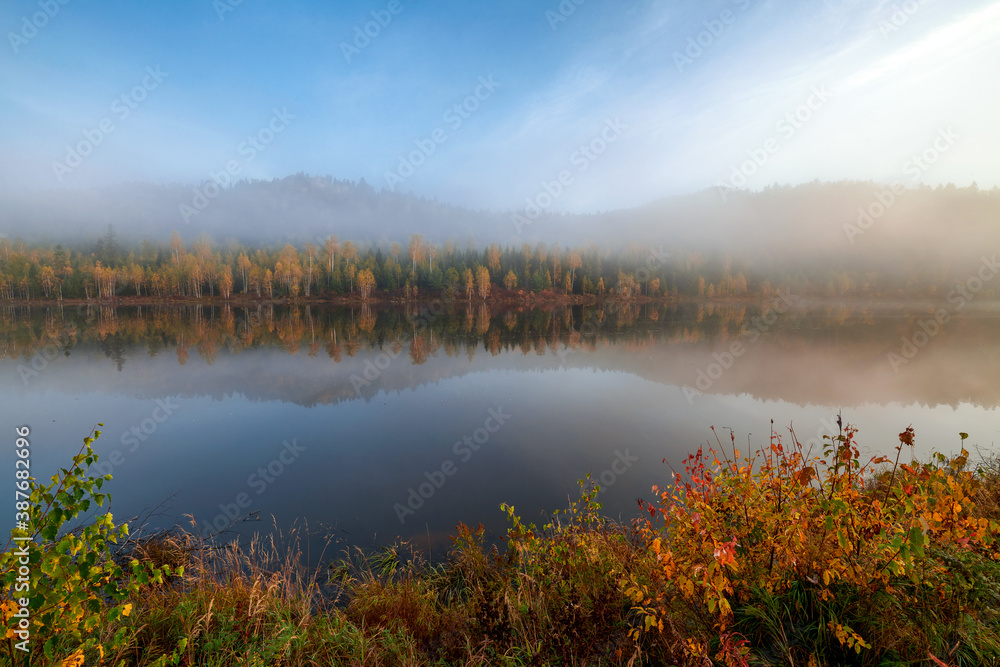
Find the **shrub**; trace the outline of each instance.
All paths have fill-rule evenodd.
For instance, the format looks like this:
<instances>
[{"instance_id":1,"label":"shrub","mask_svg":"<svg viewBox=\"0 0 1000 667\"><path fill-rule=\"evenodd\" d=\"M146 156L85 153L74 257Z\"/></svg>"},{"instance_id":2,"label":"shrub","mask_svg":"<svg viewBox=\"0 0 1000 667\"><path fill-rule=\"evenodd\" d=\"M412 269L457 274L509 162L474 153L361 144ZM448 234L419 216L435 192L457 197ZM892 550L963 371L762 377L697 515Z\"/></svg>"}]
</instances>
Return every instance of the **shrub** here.
<instances>
[{"instance_id":1,"label":"shrub","mask_svg":"<svg viewBox=\"0 0 1000 667\"><path fill-rule=\"evenodd\" d=\"M878 651L888 655L896 644L908 644L907 657L927 660L927 651L942 650L955 631L939 632L971 620L976 625L974 608L989 609L971 598L968 578L956 575L958 553L980 564L996 561L999 525L976 508L979 478L967 469L968 451L953 459L937 453L929 463L910 465L898 462L902 448L914 446L912 426L900 433L896 459L890 471L881 466L892 461L880 456L862 462L852 426L830 440L823 457L806 457L792 430L790 448L773 432L768 446L744 458L732 438L731 458L721 442L705 454L702 449L685 460L685 472L669 490L655 487L656 501L643 506L650 516L640 527L658 564L652 582L625 581L625 588L644 620L632 637L660 628L676 613L678 598L711 620L717 659L730 664L746 664L747 637L732 632L735 620L760 641L785 647L783 656L797 663L822 660L847 661L878 644ZM708 649L704 636L690 640L690 657L706 658ZM997 636L997 625L984 629L980 637L989 645ZM888 621L878 618L880 612L908 615Z\"/></svg>"},{"instance_id":2,"label":"shrub","mask_svg":"<svg viewBox=\"0 0 1000 667\"><path fill-rule=\"evenodd\" d=\"M48 485L40 484L24 470L17 471L18 515L19 524L0 558L0 571L3 577L3 619L6 630L7 651L13 666L23 657L23 663L81 665L88 655L102 660L106 652L116 652L126 641L126 629L122 626L110 637L104 630L130 614L133 606L125 600L142 584L162 581L162 577L171 573L170 567L143 567L133 559L129 577L112 559L112 546L128 536L128 524L116 525L110 512L99 515L89 524L72 531L65 530L66 524L109 499L101 491L103 484L111 479L110 475L96 477L89 475L89 467L99 459L91 445L102 433L94 429L72 461L72 466L54 475ZM29 428L18 428L18 447L27 451Z\"/></svg>"}]
</instances>

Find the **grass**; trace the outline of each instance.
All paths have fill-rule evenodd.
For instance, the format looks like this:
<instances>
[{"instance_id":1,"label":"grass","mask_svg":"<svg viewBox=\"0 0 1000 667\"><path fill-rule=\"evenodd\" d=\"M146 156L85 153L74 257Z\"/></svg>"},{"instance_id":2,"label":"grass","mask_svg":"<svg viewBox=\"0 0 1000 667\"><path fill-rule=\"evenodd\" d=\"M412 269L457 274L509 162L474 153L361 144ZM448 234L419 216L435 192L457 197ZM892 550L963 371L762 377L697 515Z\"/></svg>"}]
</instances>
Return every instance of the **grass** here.
<instances>
[{"instance_id":1,"label":"grass","mask_svg":"<svg viewBox=\"0 0 1000 667\"><path fill-rule=\"evenodd\" d=\"M138 586L130 595L131 613L100 624L99 640L111 646L113 636L125 637L102 657L108 665L374 665L797 665L1000 665L1000 553L995 522L981 540L946 539L932 530L912 569L885 577L884 585L844 576L826 583L791 553L789 568L749 577L756 554L751 532L741 537L730 565L725 550L713 549L707 532L708 560L682 562L681 526L642 519L625 525L602 519L595 486L583 480L581 497L543 526L524 525L511 507L503 506L511 523L506 549L486 547L483 528L458 525L448 560L433 566L410 544L400 543L376 553L346 552L317 570L305 569L297 532L252 541L247 547L219 546L179 527L124 544L115 557L184 569L183 573ZM934 470L968 490L962 517L1000 521L1000 460L985 460L973 471L942 457ZM900 495L915 478L897 471L898 464L875 466L866 480L855 467L850 487L862 504ZM714 569L734 577L730 592L723 592L732 613L721 617L709 594L684 594L682 571L701 587ZM707 470L714 486L706 502L722 502L728 477L761 485L768 479L722 463ZM51 657L33 656L33 665L96 664L100 658L94 651L65 664L76 647L64 642ZM798 477L801 498L826 497L826 486L802 476L801 467L781 472ZM696 497L682 491L664 502L675 509L691 510ZM665 563L671 558L688 569L665 575ZM760 488L759 511L766 509L765 489ZM637 602L638 589L648 594Z\"/></svg>"}]
</instances>

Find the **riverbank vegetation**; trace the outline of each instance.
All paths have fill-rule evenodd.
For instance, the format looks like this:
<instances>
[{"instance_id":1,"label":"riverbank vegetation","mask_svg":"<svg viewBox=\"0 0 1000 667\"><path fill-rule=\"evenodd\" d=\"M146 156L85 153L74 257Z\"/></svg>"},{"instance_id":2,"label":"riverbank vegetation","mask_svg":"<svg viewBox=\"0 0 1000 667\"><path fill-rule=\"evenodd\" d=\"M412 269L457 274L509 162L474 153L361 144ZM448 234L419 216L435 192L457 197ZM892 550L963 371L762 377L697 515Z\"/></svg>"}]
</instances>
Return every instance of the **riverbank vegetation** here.
<instances>
[{"instance_id":1,"label":"riverbank vegetation","mask_svg":"<svg viewBox=\"0 0 1000 667\"><path fill-rule=\"evenodd\" d=\"M86 471L97 459L88 437L80 454L45 487L31 481L29 534L36 535L28 565L32 593L30 665L198 665L556 665L995 665L1000 663L1000 470L997 459L973 460L963 447L954 458L937 453L925 462L909 460L916 433L903 429L893 455L862 458L855 429L847 425L816 457L804 451L791 429L784 438L776 432L753 452L742 451L732 435L692 454L669 486L654 489L631 525L604 520L595 485L583 479L581 498L540 527L524 523L514 507L501 506L510 523L505 546L488 548L482 529L458 525L448 561L433 566L403 543L376 553L346 552L314 571L304 568L294 535L244 547L207 542L182 528L134 540L106 514L80 533L61 529L100 499L101 479ZM8 629L4 660L25 666L29 656L16 648L18 556L9 544L2 558L4 584L3 619Z\"/></svg>"}]
</instances>

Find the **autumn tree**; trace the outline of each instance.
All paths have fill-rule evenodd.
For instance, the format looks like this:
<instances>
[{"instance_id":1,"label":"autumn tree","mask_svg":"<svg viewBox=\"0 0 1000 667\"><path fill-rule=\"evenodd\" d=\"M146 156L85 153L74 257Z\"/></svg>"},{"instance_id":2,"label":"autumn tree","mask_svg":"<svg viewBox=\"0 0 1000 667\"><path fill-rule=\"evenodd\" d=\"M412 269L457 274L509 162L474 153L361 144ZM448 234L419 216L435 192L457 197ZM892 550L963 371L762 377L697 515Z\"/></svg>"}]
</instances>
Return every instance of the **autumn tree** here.
<instances>
[{"instance_id":1,"label":"autumn tree","mask_svg":"<svg viewBox=\"0 0 1000 667\"><path fill-rule=\"evenodd\" d=\"M575 272L577 269L582 267L582 261L581 256L575 252L568 255L566 260L568 269L571 275L570 284L572 285L575 281ZM568 290L571 291L572 287Z\"/></svg>"},{"instance_id":2,"label":"autumn tree","mask_svg":"<svg viewBox=\"0 0 1000 667\"><path fill-rule=\"evenodd\" d=\"M109 299L114 296L116 288L118 276L116 271L110 267L105 267L97 260L94 270L94 280L97 285L99 298L105 298Z\"/></svg>"},{"instance_id":3,"label":"autumn tree","mask_svg":"<svg viewBox=\"0 0 1000 667\"><path fill-rule=\"evenodd\" d=\"M548 255L548 249L547 244L543 242L539 242L536 246L535 252L535 256L538 261L540 267L546 263Z\"/></svg>"},{"instance_id":4,"label":"autumn tree","mask_svg":"<svg viewBox=\"0 0 1000 667\"><path fill-rule=\"evenodd\" d=\"M512 290L516 289L517 285L517 276L511 269L507 274L504 279L504 287L508 290Z\"/></svg>"},{"instance_id":5,"label":"autumn tree","mask_svg":"<svg viewBox=\"0 0 1000 667\"><path fill-rule=\"evenodd\" d=\"M224 299L229 299L231 295L234 281L233 273L230 266L226 265L223 270L219 282L220 293Z\"/></svg>"},{"instance_id":6,"label":"autumn tree","mask_svg":"<svg viewBox=\"0 0 1000 667\"><path fill-rule=\"evenodd\" d=\"M241 252L237 259L237 267L241 273L243 292L248 293L248 282L249 272L252 266L252 263L245 252Z\"/></svg>"},{"instance_id":7,"label":"autumn tree","mask_svg":"<svg viewBox=\"0 0 1000 667\"><path fill-rule=\"evenodd\" d=\"M326 254L329 259L330 272L332 273L336 267L336 256L339 250L340 246L337 235L331 235L326 239L324 247Z\"/></svg>"},{"instance_id":8,"label":"autumn tree","mask_svg":"<svg viewBox=\"0 0 1000 667\"><path fill-rule=\"evenodd\" d=\"M557 283L562 273L561 269L562 255L561 250L558 244L553 244L549 250L548 257L551 268L551 272Z\"/></svg>"},{"instance_id":9,"label":"autumn tree","mask_svg":"<svg viewBox=\"0 0 1000 667\"><path fill-rule=\"evenodd\" d=\"M311 292L313 268L313 262L317 254L317 247L311 242L307 242L305 246L305 250L308 260L308 265L307 274L304 291L306 296L309 296Z\"/></svg>"},{"instance_id":10,"label":"autumn tree","mask_svg":"<svg viewBox=\"0 0 1000 667\"><path fill-rule=\"evenodd\" d=\"M183 256L185 251L183 241L176 230L171 232L171 238L170 245L171 247L173 260L175 265L179 265L181 261L181 257Z\"/></svg>"},{"instance_id":11,"label":"autumn tree","mask_svg":"<svg viewBox=\"0 0 1000 667\"><path fill-rule=\"evenodd\" d=\"M425 248L423 236L420 234L411 234L410 241L408 247L408 252L412 261L412 271L416 270L417 261L422 261L424 256Z\"/></svg>"},{"instance_id":12,"label":"autumn tree","mask_svg":"<svg viewBox=\"0 0 1000 667\"><path fill-rule=\"evenodd\" d=\"M263 283L264 288L269 298L273 298L274 281L274 277L273 273L270 269L266 269L264 274Z\"/></svg>"},{"instance_id":13,"label":"autumn tree","mask_svg":"<svg viewBox=\"0 0 1000 667\"><path fill-rule=\"evenodd\" d=\"M496 243L492 243L487 250L487 264L490 270L495 274L499 274L501 266L500 264L501 254L500 248Z\"/></svg>"},{"instance_id":14,"label":"autumn tree","mask_svg":"<svg viewBox=\"0 0 1000 667\"><path fill-rule=\"evenodd\" d=\"M299 259L297 250L291 244L287 244L280 253L278 262L275 265L275 275L278 280L284 284L290 296L294 297L297 296L301 288L303 272Z\"/></svg>"},{"instance_id":15,"label":"autumn tree","mask_svg":"<svg viewBox=\"0 0 1000 667\"><path fill-rule=\"evenodd\" d=\"M354 281L356 274L356 266L353 264L348 264L346 271L346 274L350 283L350 290L353 294L354 288Z\"/></svg>"},{"instance_id":16,"label":"autumn tree","mask_svg":"<svg viewBox=\"0 0 1000 667\"><path fill-rule=\"evenodd\" d=\"M128 266L126 270L127 279L132 285L137 296L141 296L143 283L145 282L145 273L141 267L133 263Z\"/></svg>"},{"instance_id":17,"label":"autumn tree","mask_svg":"<svg viewBox=\"0 0 1000 667\"><path fill-rule=\"evenodd\" d=\"M189 294L193 297L200 298L202 294L202 287L204 275L203 267L196 256L192 254L187 254L182 256L182 261L181 268L188 281Z\"/></svg>"},{"instance_id":18,"label":"autumn tree","mask_svg":"<svg viewBox=\"0 0 1000 667\"><path fill-rule=\"evenodd\" d=\"M367 301L376 283L375 278L371 270L367 268L360 270L357 276L358 286L363 300Z\"/></svg>"},{"instance_id":19,"label":"autumn tree","mask_svg":"<svg viewBox=\"0 0 1000 667\"><path fill-rule=\"evenodd\" d=\"M41 282L44 294L47 298L51 296L52 290L55 284L56 278L54 270L49 266L42 267L41 276Z\"/></svg>"},{"instance_id":20,"label":"autumn tree","mask_svg":"<svg viewBox=\"0 0 1000 667\"><path fill-rule=\"evenodd\" d=\"M341 247L341 255L346 262L351 263L357 258L358 252L356 245L350 241L345 241Z\"/></svg>"},{"instance_id":21,"label":"autumn tree","mask_svg":"<svg viewBox=\"0 0 1000 667\"><path fill-rule=\"evenodd\" d=\"M476 284L474 275L471 269L466 268L463 275L463 282L464 282L467 300L471 301L473 295L475 291Z\"/></svg>"},{"instance_id":22,"label":"autumn tree","mask_svg":"<svg viewBox=\"0 0 1000 667\"><path fill-rule=\"evenodd\" d=\"M476 288L481 299L485 299L489 297L491 284L489 270L484 266L478 266L476 272Z\"/></svg>"}]
</instances>

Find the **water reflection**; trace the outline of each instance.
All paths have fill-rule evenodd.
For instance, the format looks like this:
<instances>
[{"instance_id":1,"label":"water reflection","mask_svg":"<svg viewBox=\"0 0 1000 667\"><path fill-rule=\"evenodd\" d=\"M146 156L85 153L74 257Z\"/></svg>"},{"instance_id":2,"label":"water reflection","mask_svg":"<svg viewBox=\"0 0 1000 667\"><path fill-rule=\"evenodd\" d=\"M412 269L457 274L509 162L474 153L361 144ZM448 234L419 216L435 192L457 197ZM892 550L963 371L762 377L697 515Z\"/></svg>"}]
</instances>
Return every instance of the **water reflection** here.
<instances>
[{"instance_id":1,"label":"water reflection","mask_svg":"<svg viewBox=\"0 0 1000 667\"><path fill-rule=\"evenodd\" d=\"M997 325L1000 316L991 304L953 318L896 370L888 359L933 314L934 306L883 308L846 304L800 304L770 316L768 304L572 307L524 310L460 304L446 308L350 309L264 305L250 309L222 306L14 309L0 310L0 401L9 424L30 424L35 435L34 475L44 479L71 456L96 420L106 424L97 449L112 475L116 515L129 516L169 499L159 520L166 523L193 512L200 528L228 524L228 517L259 511L286 526L299 517L354 544L386 543L398 535L423 539L439 548L459 520L502 531L499 502L511 502L530 519L564 505L578 478L589 472L605 481L604 505L610 514L634 515L635 498L669 479L669 467L710 436L709 426L731 427L740 439L766 440L773 419L779 432L793 422L799 438L820 447L838 409L861 428L861 443L872 449L889 449L901 429L913 422L920 451L956 449L958 430L970 432L970 443L988 449L998 436L995 408L1000 402ZM246 533L261 524L240 524L235 528ZM490 412L509 416L500 425Z\"/></svg>"},{"instance_id":2,"label":"water reflection","mask_svg":"<svg viewBox=\"0 0 1000 667\"><path fill-rule=\"evenodd\" d=\"M226 390L266 400L289 400L307 405L374 396L381 390L395 390L466 371L466 363L436 364L433 369L404 369L438 357L474 361L478 353L494 357L515 350L545 366L581 366L626 371L660 383L690 387L689 395L749 393L758 398L813 404L850 406L895 402L956 406L964 402L990 407L1000 404L1000 313L993 303L949 320L927 343L906 356L908 340L921 340L921 325L933 319L934 306L886 308L839 304L807 304L773 316L771 324L761 325L769 304L737 304L673 306L611 303L605 307L560 307L528 310L492 309L486 304L372 310L261 305L253 309L224 306L149 307L5 308L0 321L0 358L5 372L15 371L23 388L41 382L60 358L104 356L118 372L131 372L145 360L172 353L178 366L188 365L193 353L208 366L216 365L220 356L275 350L317 361L302 368L293 363L283 377L255 372L234 378ZM743 352L730 359L733 343L741 344Z\"/></svg>"}]
</instances>

